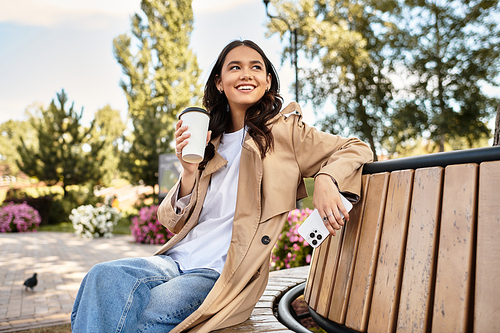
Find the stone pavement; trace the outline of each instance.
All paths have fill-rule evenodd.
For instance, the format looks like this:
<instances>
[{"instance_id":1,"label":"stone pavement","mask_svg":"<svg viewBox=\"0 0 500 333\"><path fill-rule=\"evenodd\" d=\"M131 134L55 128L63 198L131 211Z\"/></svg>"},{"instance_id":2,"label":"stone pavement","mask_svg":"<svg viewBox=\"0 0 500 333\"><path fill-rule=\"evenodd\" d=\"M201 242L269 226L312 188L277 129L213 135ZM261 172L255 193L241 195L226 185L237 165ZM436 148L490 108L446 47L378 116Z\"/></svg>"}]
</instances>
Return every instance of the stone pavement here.
<instances>
[{"instance_id":1,"label":"stone pavement","mask_svg":"<svg viewBox=\"0 0 500 333\"><path fill-rule=\"evenodd\" d=\"M40 232L36 233L16 233L0 234L0 332L12 332L47 326L69 323L72 306L80 284L87 271L96 263L127 257L148 256L153 254L159 246L132 243L132 236L118 235L111 239L80 239L69 233ZM23 282L35 272L38 273L38 284L33 291L26 291Z\"/></svg>"}]
</instances>

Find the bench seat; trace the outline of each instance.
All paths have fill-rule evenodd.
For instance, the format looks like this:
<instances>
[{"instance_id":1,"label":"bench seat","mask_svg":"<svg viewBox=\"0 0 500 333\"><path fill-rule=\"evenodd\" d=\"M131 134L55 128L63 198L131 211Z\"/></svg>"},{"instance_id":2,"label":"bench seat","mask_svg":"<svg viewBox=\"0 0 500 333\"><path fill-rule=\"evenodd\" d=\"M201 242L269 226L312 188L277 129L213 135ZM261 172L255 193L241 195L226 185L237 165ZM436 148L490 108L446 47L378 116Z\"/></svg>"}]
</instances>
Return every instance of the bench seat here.
<instances>
[{"instance_id":1,"label":"bench seat","mask_svg":"<svg viewBox=\"0 0 500 333\"><path fill-rule=\"evenodd\" d=\"M308 274L309 266L301 266L303 267L292 268L281 270L271 272L267 286L264 292L248 320L238 325L232 326L227 328L213 331L219 333L249 332L256 333L294 333L285 326L279 322L275 314L276 310L276 304L280 297L289 290L301 283L305 282Z\"/></svg>"},{"instance_id":2,"label":"bench seat","mask_svg":"<svg viewBox=\"0 0 500 333\"><path fill-rule=\"evenodd\" d=\"M361 332L500 332L500 215L500 147L495 147L496 161L401 169L363 175L362 200L354 206L350 214L350 221L336 237L331 237L314 251L304 295L309 307L320 316L348 329Z\"/></svg>"}]
</instances>

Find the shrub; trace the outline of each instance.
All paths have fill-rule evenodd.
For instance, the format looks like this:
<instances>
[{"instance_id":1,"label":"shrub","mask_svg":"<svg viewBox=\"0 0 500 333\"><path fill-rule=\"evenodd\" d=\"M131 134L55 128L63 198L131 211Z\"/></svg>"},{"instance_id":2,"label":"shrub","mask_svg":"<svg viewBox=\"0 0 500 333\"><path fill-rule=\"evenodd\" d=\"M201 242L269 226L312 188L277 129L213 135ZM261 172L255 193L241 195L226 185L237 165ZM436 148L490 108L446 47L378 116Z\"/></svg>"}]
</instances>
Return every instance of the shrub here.
<instances>
[{"instance_id":1,"label":"shrub","mask_svg":"<svg viewBox=\"0 0 500 333\"><path fill-rule=\"evenodd\" d=\"M135 241L136 243L153 244L164 244L168 240L173 237L174 234L168 231L157 219L157 205L143 206L139 211L138 216L134 216L132 219L132 224L130 228Z\"/></svg>"},{"instance_id":2,"label":"shrub","mask_svg":"<svg viewBox=\"0 0 500 333\"><path fill-rule=\"evenodd\" d=\"M40 225L41 219L38 211L33 208L24 202L25 203L17 204L11 202L5 206L0 207L0 232L4 233L9 232L36 232L36 228Z\"/></svg>"},{"instance_id":3,"label":"shrub","mask_svg":"<svg viewBox=\"0 0 500 333\"><path fill-rule=\"evenodd\" d=\"M312 212L308 207L302 210L296 209L289 212L285 225L272 252L271 261L270 266L271 270L278 270L284 268L299 267L310 263L313 248L306 242L302 236L298 233L298 229L301 224Z\"/></svg>"},{"instance_id":4,"label":"shrub","mask_svg":"<svg viewBox=\"0 0 500 333\"><path fill-rule=\"evenodd\" d=\"M22 203L24 202L33 208L39 213L41 220L40 225L45 225L49 224L49 218L52 208L52 204L53 198L49 195L41 197L31 197L13 198L9 198L5 201L16 203Z\"/></svg>"},{"instance_id":5,"label":"shrub","mask_svg":"<svg viewBox=\"0 0 500 333\"><path fill-rule=\"evenodd\" d=\"M85 186L68 186L66 196L59 196L54 199L50 218L52 222L50 223L56 223L56 224L70 220L69 216L74 208L86 205L90 205L96 207L103 203L103 198L96 197L93 192L89 187Z\"/></svg>"},{"instance_id":6,"label":"shrub","mask_svg":"<svg viewBox=\"0 0 500 333\"><path fill-rule=\"evenodd\" d=\"M69 221L69 215L73 209L82 205L91 205L96 206L103 203L103 197L96 197L89 184L85 185L74 185L65 187L67 188L66 197L61 186L26 187L19 189L10 189L7 193L5 201L8 202L12 201L19 203L26 201L31 206L37 209L42 219L42 225L47 224L57 224Z\"/></svg>"},{"instance_id":7,"label":"shrub","mask_svg":"<svg viewBox=\"0 0 500 333\"><path fill-rule=\"evenodd\" d=\"M104 205L97 207L90 205L82 205L77 208L72 210L69 217L75 230L76 235L83 238L94 238L103 237L108 238L112 237L113 228L117 223L121 215L116 208L114 208Z\"/></svg>"}]
</instances>

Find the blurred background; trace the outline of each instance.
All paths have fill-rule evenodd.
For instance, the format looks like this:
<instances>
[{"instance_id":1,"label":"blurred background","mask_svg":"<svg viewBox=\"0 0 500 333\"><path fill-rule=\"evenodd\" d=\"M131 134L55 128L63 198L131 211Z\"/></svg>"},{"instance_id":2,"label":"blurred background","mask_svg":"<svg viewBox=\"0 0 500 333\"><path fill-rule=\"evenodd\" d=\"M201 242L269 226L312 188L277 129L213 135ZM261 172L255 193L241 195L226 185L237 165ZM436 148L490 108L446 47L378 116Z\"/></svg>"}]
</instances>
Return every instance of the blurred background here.
<instances>
[{"instance_id":1,"label":"blurred background","mask_svg":"<svg viewBox=\"0 0 500 333\"><path fill-rule=\"evenodd\" d=\"M189 105L200 105L204 84L212 65L223 47L233 39L251 39L261 46L278 70L285 105L296 99L303 108L305 122L321 130L345 136L356 136L368 143L378 160L493 145L496 112L500 104L500 14L498 0L431 0L417 1L379 0L338 1L318 0L84 0L0 0L0 204L27 202L41 214L40 230L73 231L70 215L74 209L85 205L113 207L121 212L113 233L130 233L130 227L142 208L158 205L159 183L172 184L179 166L169 157L177 113ZM302 203L304 207L313 208L309 198ZM312 194L313 184L308 180L308 188Z\"/></svg>"}]
</instances>

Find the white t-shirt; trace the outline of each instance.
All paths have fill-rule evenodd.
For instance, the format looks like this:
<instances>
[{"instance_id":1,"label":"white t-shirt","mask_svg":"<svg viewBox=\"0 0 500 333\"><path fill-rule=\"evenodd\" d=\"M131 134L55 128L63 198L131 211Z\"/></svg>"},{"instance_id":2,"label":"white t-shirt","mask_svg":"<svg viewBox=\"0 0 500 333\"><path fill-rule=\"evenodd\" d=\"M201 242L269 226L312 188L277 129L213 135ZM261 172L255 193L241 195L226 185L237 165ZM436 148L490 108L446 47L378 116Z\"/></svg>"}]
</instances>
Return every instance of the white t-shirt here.
<instances>
[{"instance_id":1,"label":"white t-shirt","mask_svg":"<svg viewBox=\"0 0 500 333\"><path fill-rule=\"evenodd\" d=\"M219 154L229 162L212 175L198 223L182 240L165 253L178 263L183 271L197 268L211 268L221 273L225 263L232 236L232 229L237 196L241 151L246 129L244 128L236 132L223 134L218 150ZM184 197L177 201L186 201Z\"/></svg>"}]
</instances>

